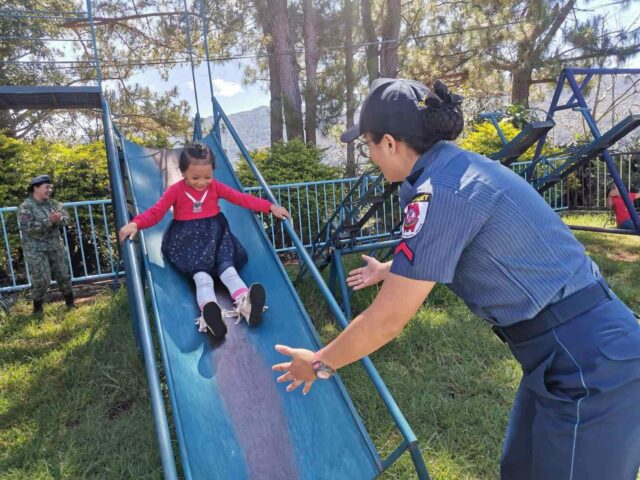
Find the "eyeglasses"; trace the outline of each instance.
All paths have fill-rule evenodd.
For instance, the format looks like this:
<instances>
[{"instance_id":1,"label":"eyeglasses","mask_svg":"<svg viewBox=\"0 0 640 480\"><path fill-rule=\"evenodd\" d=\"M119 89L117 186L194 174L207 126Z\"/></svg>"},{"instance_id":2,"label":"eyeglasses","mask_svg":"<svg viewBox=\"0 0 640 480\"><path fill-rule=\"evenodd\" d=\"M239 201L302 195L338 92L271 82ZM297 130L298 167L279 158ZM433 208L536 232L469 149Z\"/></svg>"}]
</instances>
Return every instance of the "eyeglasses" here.
<instances>
[{"instance_id":1,"label":"eyeglasses","mask_svg":"<svg viewBox=\"0 0 640 480\"><path fill-rule=\"evenodd\" d=\"M371 140L367 141L366 141L358 143L355 147L358 151L361 156L365 158L370 158L370 149L369 144Z\"/></svg>"}]
</instances>

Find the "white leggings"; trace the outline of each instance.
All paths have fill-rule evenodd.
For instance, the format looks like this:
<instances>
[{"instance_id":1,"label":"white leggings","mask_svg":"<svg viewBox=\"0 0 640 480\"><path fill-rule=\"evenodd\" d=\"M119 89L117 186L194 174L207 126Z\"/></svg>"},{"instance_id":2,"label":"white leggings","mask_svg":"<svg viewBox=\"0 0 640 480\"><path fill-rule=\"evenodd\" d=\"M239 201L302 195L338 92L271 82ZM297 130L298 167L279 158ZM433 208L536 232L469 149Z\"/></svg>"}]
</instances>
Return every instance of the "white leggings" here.
<instances>
[{"instance_id":1,"label":"white leggings","mask_svg":"<svg viewBox=\"0 0 640 480\"><path fill-rule=\"evenodd\" d=\"M214 287L214 280L207 272L198 272L192 276L196 286L196 296L198 305L202 309L206 303L213 302L217 302ZM248 290L245 283L242 280L234 267L229 267L220 275L220 279L230 292L234 300L246 293Z\"/></svg>"}]
</instances>

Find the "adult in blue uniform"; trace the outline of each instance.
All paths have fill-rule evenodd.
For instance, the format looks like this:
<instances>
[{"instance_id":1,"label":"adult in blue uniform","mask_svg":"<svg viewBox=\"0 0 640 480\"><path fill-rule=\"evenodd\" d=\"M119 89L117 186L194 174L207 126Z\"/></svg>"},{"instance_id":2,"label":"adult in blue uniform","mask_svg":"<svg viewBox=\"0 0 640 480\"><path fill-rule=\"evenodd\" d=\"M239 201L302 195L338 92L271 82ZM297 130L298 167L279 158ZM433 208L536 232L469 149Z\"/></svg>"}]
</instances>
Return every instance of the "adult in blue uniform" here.
<instances>
[{"instance_id":1,"label":"adult in blue uniform","mask_svg":"<svg viewBox=\"0 0 640 480\"><path fill-rule=\"evenodd\" d=\"M369 258L366 266L350 273L347 283L356 290L383 281L376 299L335 340L318 352L278 345L276 349L292 359L272 368L284 372L277 381L289 383L289 392L303 385L306 394L316 378L329 378L335 370L368 355L396 337L420 307L437 281L444 284L463 299L473 312L489 322L522 366L523 376L513 407L503 447L500 478L512 480L589 479L636 480L640 459L640 327L632 311L623 304L607 286L598 269L564 223L523 179L497 162L461 149L451 142L462 131L461 97L451 94L442 82L436 82L433 93L418 81L381 79L374 82L360 112L360 123L343 134L342 141L353 141L362 134L372 160L390 181L403 181L399 193L405 212L402 238L391 262L383 264Z\"/></svg>"}]
</instances>

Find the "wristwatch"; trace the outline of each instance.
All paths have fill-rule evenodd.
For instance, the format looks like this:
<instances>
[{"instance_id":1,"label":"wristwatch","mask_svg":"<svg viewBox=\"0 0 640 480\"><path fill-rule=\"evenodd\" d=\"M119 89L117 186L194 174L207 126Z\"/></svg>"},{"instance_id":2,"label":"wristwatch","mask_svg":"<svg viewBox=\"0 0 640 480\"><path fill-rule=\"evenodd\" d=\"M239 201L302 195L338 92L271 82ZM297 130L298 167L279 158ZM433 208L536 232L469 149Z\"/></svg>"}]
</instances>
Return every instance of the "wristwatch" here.
<instances>
[{"instance_id":1,"label":"wristwatch","mask_svg":"<svg viewBox=\"0 0 640 480\"><path fill-rule=\"evenodd\" d=\"M336 372L335 370L325 364L319 359L320 351L314 353L312 360L312 367L318 379L327 380L333 376Z\"/></svg>"}]
</instances>

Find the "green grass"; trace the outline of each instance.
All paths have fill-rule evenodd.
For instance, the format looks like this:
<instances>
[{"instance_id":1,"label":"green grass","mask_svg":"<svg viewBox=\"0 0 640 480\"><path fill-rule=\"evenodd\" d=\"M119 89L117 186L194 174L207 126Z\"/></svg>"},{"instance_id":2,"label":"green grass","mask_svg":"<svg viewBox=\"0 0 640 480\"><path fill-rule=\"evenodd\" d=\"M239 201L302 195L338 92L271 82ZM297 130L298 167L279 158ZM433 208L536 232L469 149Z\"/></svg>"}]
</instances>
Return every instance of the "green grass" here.
<instances>
[{"instance_id":1,"label":"green grass","mask_svg":"<svg viewBox=\"0 0 640 480\"><path fill-rule=\"evenodd\" d=\"M126 297L122 291L114 296L103 294L94 302L67 313L62 303L46 304L46 317L41 320L30 317L30 305L20 301L12 310L12 317L0 319L0 449L0 479L156 479L162 477L143 368L132 340Z\"/></svg>"},{"instance_id":2,"label":"green grass","mask_svg":"<svg viewBox=\"0 0 640 480\"><path fill-rule=\"evenodd\" d=\"M70 313L59 303L47 305L45 320L36 320L29 315L30 306L24 301L15 305L12 318L0 318L0 479L161 478L161 470L143 368L133 342L125 295L121 291L114 296L106 294ZM497 478L501 442L521 370L505 346L494 336L486 324L471 314L460 300L442 286L438 286L399 338L371 357L416 434L432 477L440 480L469 479L487 480ZM640 312L640 238L576 232L618 295L635 310ZM402 440L361 366L355 365L342 369L341 374L373 440L383 457L391 453ZM321 297L310 282L300 286L301 296L325 341L330 341L338 332ZM410 458L406 453L381 479L415 479ZM602 226L608 216L566 216L567 223ZM355 294L352 305L357 312L367 306L375 294L375 288ZM359 260L351 256L349 263L354 267Z\"/></svg>"}]
</instances>

